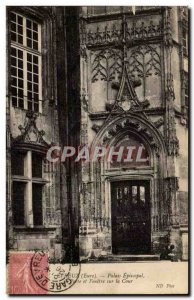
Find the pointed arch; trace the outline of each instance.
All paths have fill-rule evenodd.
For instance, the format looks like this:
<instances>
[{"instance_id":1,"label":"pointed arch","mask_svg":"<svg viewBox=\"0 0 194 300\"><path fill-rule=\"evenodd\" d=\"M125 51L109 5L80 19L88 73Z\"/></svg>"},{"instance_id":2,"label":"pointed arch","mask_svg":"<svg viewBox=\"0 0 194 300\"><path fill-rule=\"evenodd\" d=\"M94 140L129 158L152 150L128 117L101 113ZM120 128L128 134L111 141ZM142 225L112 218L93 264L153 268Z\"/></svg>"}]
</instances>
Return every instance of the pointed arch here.
<instances>
[{"instance_id":1,"label":"pointed arch","mask_svg":"<svg viewBox=\"0 0 194 300\"><path fill-rule=\"evenodd\" d=\"M93 150L97 146L102 145L100 146L108 147L112 145L119 135L122 136L127 133L130 133L139 138L143 141L149 150L151 157L156 157L160 159L162 166L165 158L166 149L164 140L161 134L158 129L154 125L154 124L149 121L144 117L137 115L139 114L128 112L130 113L121 115L109 120L109 123L101 127L94 140L92 144Z\"/></svg>"}]
</instances>

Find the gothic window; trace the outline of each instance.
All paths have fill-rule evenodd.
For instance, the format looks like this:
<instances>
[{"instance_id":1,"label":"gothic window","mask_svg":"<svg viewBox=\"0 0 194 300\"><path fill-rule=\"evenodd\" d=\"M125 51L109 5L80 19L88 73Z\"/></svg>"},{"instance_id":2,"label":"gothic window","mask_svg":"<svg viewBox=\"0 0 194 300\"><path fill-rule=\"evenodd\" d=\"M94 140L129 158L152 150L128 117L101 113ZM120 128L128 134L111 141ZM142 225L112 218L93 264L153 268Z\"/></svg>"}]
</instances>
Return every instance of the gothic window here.
<instances>
[{"instance_id":1,"label":"gothic window","mask_svg":"<svg viewBox=\"0 0 194 300\"><path fill-rule=\"evenodd\" d=\"M42 89L41 74L42 55L41 54L41 25L35 21L29 18L14 12L10 12L10 37L11 41L10 60L11 88L11 95L12 105L19 108L37 112L41 112Z\"/></svg>"},{"instance_id":2,"label":"gothic window","mask_svg":"<svg viewBox=\"0 0 194 300\"><path fill-rule=\"evenodd\" d=\"M11 163L12 167L12 178L13 186L12 184L13 202L13 217L14 225L19 226L25 226L30 227L39 226L43 225L43 201L42 196L43 192L43 188L46 182L43 177L43 157L38 153L31 151L24 152L16 151L12 151L12 159Z\"/></svg>"}]
</instances>

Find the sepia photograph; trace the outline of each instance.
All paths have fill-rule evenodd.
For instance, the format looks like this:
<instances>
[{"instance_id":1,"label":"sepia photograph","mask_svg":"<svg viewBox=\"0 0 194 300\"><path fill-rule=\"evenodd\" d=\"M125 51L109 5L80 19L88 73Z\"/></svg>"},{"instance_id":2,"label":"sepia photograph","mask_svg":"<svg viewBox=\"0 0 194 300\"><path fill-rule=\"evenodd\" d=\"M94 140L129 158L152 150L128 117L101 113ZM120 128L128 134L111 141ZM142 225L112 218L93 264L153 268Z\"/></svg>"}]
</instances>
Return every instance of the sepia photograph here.
<instances>
[{"instance_id":1,"label":"sepia photograph","mask_svg":"<svg viewBox=\"0 0 194 300\"><path fill-rule=\"evenodd\" d=\"M64 6L33 6L33 0L30 6L6 6L6 13L6 210L6 236L7 294L12 295L89 295L161 295L188 295L189 291L189 199L188 195L189 175L188 167L189 145L189 109L190 105L189 82L189 6Z\"/></svg>"}]
</instances>

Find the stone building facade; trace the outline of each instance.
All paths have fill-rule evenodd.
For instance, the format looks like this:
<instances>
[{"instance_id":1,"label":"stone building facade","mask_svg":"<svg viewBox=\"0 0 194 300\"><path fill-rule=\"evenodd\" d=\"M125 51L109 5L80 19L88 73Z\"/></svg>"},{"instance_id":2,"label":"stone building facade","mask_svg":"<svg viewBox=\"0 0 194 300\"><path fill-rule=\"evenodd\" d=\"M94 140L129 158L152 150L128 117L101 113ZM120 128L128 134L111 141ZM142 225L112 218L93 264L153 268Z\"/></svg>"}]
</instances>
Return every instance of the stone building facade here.
<instances>
[{"instance_id":1,"label":"stone building facade","mask_svg":"<svg viewBox=\"0 0 194 300\"><path fill-rule=\"evenodd\" d=\"M184 260L188 258L188 220L187 216L188 206L188 117L187 113L188 107L188 9L181 7L106 7L87 7L82 9L80 22L81 66L81 144L89 144L92 148L98 145L109 148L113 145L144 146L148 154L148 162L137 163L133 162L127 165L123 162L117 164L100 161L89 164L83 164L81 175L82 182L80 204L81 224L79 240L80 246L80 256L84 258L92 252L93 257L117 255L122 254L160 254L167 245L174 245L177 257Z\"/></svg>"},{"instance_id":2,"label":"stone building facade","mask_svg":"<svg viewBox=\"0 0 194 300\"><path fill-rule=\"evenodd\" d=\"M74 232L70 220L72 216L71 187L71 166L64 164L55 164L46 160L46 154L49 148L54 145L62 145L79 141L77 135L79 131L78 127L80 120L73 122L74 114L79 117L79 107L76 103L79 99L79 70L79 52L79 48L76 44L76 35L78 40L78 10L64 7L37 7L7 7L7 14L7 140L7 245L8 249L21 251L38 249L49 250L51 258L59 260L63 259L67 253L67 249L72 249L71 243L74 238L70 232ZM71 38L74 34L73 46L71 44ZM72 100L68 106L68 98ZM71 130L71 137L67 134ZM66 250L64 253L64 243Z\"/></svg>"},{"instance_id":3,"label":"stone building facade","mask_svg":"<svg viewBox=\"0 0 194 300\"><path fill-rule=\"evenodd\" d=\"M8 7L7 12L7 186L7 238L8 248L20 251L39 249L49 250L50 256L56 259L107 260L111 257L117 257L121 254L130 255L158 255L168 246L173 244L178 259L188 260L188 108L189 104L188 83L188 9L184 7L111 7ZM133 150L130 163L101 160L94 162L76 162L70 159L62 163L51 163L46 160L46 152L53 145L77 147L87 145L93 151L98 145L108 149L112 146L131 146Z\"/></svg>"}]
</instances>

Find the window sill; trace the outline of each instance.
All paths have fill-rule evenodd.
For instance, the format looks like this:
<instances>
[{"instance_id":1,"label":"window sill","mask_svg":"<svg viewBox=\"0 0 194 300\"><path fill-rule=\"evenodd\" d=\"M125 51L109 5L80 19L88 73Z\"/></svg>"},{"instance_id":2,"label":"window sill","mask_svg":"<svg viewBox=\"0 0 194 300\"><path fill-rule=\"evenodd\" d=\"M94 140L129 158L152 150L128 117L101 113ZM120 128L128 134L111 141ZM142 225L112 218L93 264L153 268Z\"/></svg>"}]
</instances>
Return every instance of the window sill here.
<instances>
[{"instance_id":1,"label":"window sill","mask_svg":"<svg viewBox=\"0 0 194 300\"><path fill-rule=\"evenodd\" d=\"M31 110L16 106L12 105L11 106L12 108L16 110L26 112L24 113L31 112ZM43 116L45 115L41 112L43 111L35 111L33 110L32 112L37 114L39 116ZM43 104L44 100L43 100L38 100L41 101ZM10 98L11 100L11 97Z\"/></svg>"}]
</instances>

